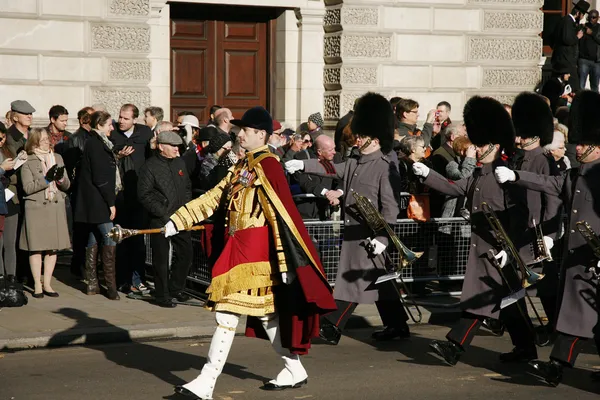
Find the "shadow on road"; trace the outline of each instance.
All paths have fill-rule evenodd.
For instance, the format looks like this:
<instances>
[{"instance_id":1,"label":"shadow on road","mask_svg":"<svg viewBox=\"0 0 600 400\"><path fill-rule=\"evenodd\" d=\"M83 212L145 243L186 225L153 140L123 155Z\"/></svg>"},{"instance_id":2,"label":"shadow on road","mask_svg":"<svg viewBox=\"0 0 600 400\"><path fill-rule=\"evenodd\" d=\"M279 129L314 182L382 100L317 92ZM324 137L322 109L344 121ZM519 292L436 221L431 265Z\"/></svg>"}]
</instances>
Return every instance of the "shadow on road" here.
<instances>
[{"instance_id":1,"label":"shadow on road","mask_svg":"<svg viewBox=\"0 0 600 400\"><path fill-rule=\"evenodd\" d=\"M77 321L74 326L53 336L47 346L62 346L67 345L85 336L84 347L104 353L106 359L122 367L142 371L152 375L164 382L173 385L186 383L173 372L183 372L191 369L199 371L206 361L205 357L170 350L138 342L133 342L128 331L111 324L105 320L91 317L85 312L71 308L63 308L55 312ZM242 380L251 379L263 382L269 380L265 377L248 372L244 366L228 363L222 372ZM91 326L103 326L101 330L96 333L89 333ZM124 344L101 345L110 342L124 342ZM163 398L178 398L178 394L173 397L169 396Z\"/></svg>"}]
</instances>

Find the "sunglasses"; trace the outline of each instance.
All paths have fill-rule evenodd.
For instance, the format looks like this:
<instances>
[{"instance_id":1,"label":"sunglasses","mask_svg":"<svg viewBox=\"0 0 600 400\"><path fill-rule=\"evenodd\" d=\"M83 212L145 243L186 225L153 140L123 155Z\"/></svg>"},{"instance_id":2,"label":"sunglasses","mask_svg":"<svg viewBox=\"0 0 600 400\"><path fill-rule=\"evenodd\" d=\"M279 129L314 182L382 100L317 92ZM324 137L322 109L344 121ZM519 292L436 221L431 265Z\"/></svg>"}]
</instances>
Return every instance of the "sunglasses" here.
<instances>
[{"instance_id":1,"label":"sunglasses","mask_svg":"<svg viewBox=\"0 0 600 400\"><path fill-rule=\"evenodd\" d=\"M304 140L303 143L312 143L312 140Z\"/></svg>"},{"instance_id":2,"label":"sunglasses","mask_svg":"<svg viewBox=\"0 0 600 400\"><path fill-rule=\"evenodd\" d=\"M7 140L6 139L6 137L0 137L0 142Z\"/></svg>"}]
</instances>

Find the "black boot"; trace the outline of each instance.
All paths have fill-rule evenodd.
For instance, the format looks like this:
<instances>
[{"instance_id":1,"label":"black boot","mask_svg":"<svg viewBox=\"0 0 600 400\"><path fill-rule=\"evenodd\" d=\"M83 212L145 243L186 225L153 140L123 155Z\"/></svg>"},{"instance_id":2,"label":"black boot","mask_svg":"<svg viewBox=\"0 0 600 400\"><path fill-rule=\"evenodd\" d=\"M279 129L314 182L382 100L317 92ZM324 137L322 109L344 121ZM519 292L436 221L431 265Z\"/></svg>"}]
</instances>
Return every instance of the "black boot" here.
<instances>
[{"instance_id":1,"label":"black boot","mask_svg":"<svg viewBox=\"0 0 600 400\"><path fill-rule=\"evenodd\" d=\"M104 275L107 288L107 297L112 300L120 300L117 289L116 280L115 257L116 250L116 246L112 246L102 245L102 258L104 269Z\"/></svg>"},{"instance_id":2,"label":"black boot","mask_svg":"<svg viewBox=\"0 0 600 400\"><path fill-rule=\"evenodd\" d=\"M85 278L87 281L86 294L91 295L100 294L100 288L98 283L97 268L97 264L98 246L94 245L86 248L85 261Z\"/></svg>"},{"instance_id":3,"label":"black boot","mask_svg":"<svg viewBox=\"0 0 600 400\"><path fill-rule=\"evenodd\" d=\"M537 351L535 347L531 348L525 348L515 347L512 351L508 353L504 353L499 356L500 362L528 362L537 359Z\"/></svg>"},{"instance_id":4,"label":"black boot","mask_svg":"<svg viewBox=\"0 0 600 400\"><path fill-rule=\"evenodd\" d=\"M448 341L441 341L435 340L430 343L430 347L440 356L444 359L445 362L451 366L455 366L458 361L463 350L459 346L452 342Z\"/></svg>"},{"instance_id":5,"label":"black boot","mask_svg":"<svg viewBox=\"0 0 600 400\"><path fill-rule=\"evenodd\" d=\"M482 325L484 327L491 331L495 336L501 336L504 334L505 330L505 326L502 321L492 318L487 318L483 320Z\"/></svg>"},{"instance_id":6,"label":"black boot","mask_svg":"<svg viewBox=\"0 0 600 400\"><path fill-rule=\"evenodd\" d=\"M563 369L562 364L557 361L553 360L546 362L538 360L534 360L529 363L536 371L538 376L542 378L551 386L556 387L561 382L562 378L562 371Z\"/></svg>"},{"instance_id":7,"label":"black boot","mask_svg":"<svg viewBox=\"0 0 600 400\"><path fill-rule=\"evenodd\" d=\"M336 326L330 323L326 322L322 322L320 329L320 338L333 345L337 345L341 337L341 330Z\"/></svg>"},{"instance_id":8,"label":"black boot","mask_svg":"<svg viewBox=\"0 0 600 400\"><path fill-rule=\"evenodd\" d=\"M15 275L7 275L6 274L5 281L8 285L14 285L16 283L16 279Z\"/></svg>"},{"instance_id":9,"label":"black boot","mask_svg":"<svg viewBox=\"0 0 600 400\"><path fill-rule=\"evenodd\" d=\"M398 338L406 339L410 337L410 332L407 325L406 328L390 327L386 327L383 330L377 331L372 334L372 338L378 341L386 341Z\"/></svg>"},{"instance_id":10,"label":"black boot","mask_svg":"<svg viewBox=\"0 0 600 400\"><path fill-rule=\"evenodd\" d=\"M596 382L600 382L600 371L596 371L596 372L591 373L591 379Z\"/></svg>"}]
</instances>

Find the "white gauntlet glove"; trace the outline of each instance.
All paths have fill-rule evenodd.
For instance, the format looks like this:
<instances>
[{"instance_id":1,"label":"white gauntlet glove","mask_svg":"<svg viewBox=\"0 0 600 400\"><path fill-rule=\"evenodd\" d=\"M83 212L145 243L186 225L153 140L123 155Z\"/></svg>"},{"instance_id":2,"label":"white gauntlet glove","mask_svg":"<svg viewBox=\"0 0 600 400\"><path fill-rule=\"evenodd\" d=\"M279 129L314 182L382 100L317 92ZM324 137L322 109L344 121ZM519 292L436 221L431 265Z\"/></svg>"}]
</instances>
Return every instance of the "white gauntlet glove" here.
<instances>
[{"instance_id":1,"label":"white gauntlet glove","mask_svg":"<svg viewBox=\"0 0 600 400\"><path fill-rule=\"evenodd\" d=\"M547 236L544 236L543 238L545 245L547 249L547 250L551 250L553 248L554 244L554 243L553 239Z\"/></svg>"},{"instance_id":2,"label":"white gauntlet glove","mask_svg":"<svg viewBox=\"0 0 600 400\"><path fill-rule=\"evenodd\" d=\"M169 221L165 226L163 229L164 229L164 232L165 238L176 235L179 233L174 224L172 221Z\"/></svg>"},{"instance_id":3,"label":"white gauntlet glove","mask_svg":"<svg viewBox=\"0 0 600 400\"><path fill-rule=\"evenodd\" d=\"M372 239L371 238L367 239L367 248L372 254L376 256L382 254L384 250L385 252L386 246L387 245L385 245L376 239Z\"/></svg>"},{"instance_id":4,"label":"white gauntlet glove","mask_svg":"<svg viewBox=\"0 0 600 400\"><path fill-rule=\"evenodd\" d=\"M430 170L431 169L424 164L419 162L415 162L412 166L413 171L416 176L421 176L426 179L429 174Z\"/></svg>"},{"instance_id":5,"label":"white gauntlet glove","mask_svg":"<svg viewBox=\"0 0 600 400\"><path fill-rule=\"evenodd\" d=\"M507 253L503 250L502 250L494 256L497 261L498 259L499 264L499 268L503 268L506 264L508 259L508 257Z\"/></svg>"},{"instance_id":6,"label":"white gauntlet glove","mask_svg":"<svg viewBox=\"0 0 600 400\"><path fill-rule=\"evenodd\" d=\"M513 182L516 180L516 176L515 172L506 167L497 167L495 170L495 176L498 183L502 184L506 182Z\"/></svg>"},{"instance_id":7,"label":"white gauntlet glove","mask_svg":"<svg viewBox=\"0 0 600 400\"><path fill-rule=\"evenodd\" d=\"M285 163L285 168L289 174L293 174L298 171L304 170L304 162L300 160L290 160Z\"/></svg>"}]
</instances>

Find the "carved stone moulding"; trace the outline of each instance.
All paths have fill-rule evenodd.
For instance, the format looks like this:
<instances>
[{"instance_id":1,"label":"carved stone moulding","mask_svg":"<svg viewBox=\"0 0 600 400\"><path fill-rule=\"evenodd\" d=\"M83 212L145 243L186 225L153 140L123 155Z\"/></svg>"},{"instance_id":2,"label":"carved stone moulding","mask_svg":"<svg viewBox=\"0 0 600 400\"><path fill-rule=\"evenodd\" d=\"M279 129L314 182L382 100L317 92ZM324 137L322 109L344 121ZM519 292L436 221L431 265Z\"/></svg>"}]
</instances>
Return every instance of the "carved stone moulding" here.
<instances>
[{"instance_id":1,"label":"carved stone moulding","mask_svg":"<svg viewBox=\"0 0 600 400\"><path fill-rule=\"evenodd\" d=\"M326 66L324 69L324 85L327 90L338 90L345 87L362 86L372 87L378 85L378 68L375 66L365 66L337 65L335 66Z\"/></svg>"},{"instance_id":2,"label":"carved stone moulding","mask_svg":"<svg viewBox=\"0 0 600 400\"><path fill-rule=\"evenodd\" d=\"M109 5L109 13L113 15L138 16L148 16L150 13L150 0L110 0Z\"/></svg>"},{"instance_id":3,"label":"carved stone moulding","mask_svg":"<svg viewBox=\"0 0 600 400\"><path fill-rule=\"evenodd\" d=\"M150 26L107 24L91 24L91 50L94 51L149 53L151 49L150 38Z\"/></svg>"},{"instance_id":4,"label":"carved stone moulding","mask_svg":"<svg viewBox=\"0 0 600 400\"><path fill-rule=\"evenodd\" d=\"M91 89L92 97L91 103L101 103L105 105L108 112L114 117L118 115L120 108L123 104L130 103L136 105L141 110L149 106L151 102L151 96L150 89L142 89L138 88L134 89L128 88L100 88L96 87Z\"/></svg>"},{"instance_id":5,"label":"carved stone moulding","mask_svg":"<svg viewBox=\"0 0 600 400\"><path fill-rule=\"evenodd\" d=\"M495 99L501 103L513 105L514 100L519 93L491 93L487 92L481 93L476 93L472 92L466 94L467 100L472 97L478 95L476 96L490 97Z\"/></svg>"},{"instance_id":6,"label":"carved stone moulding","mask_svg":"<svg viewBox=\"0 0 600 400\"><path fill-rule=\"evenodd\" d=\"M544 0L467 0L467 4L480 4L499 5L503 5L512 6L516 5L525 6L534 6L539 8L544 5Z\"/></svg>"},{"instance_id":7,"label":"carved stone moulding","mask_svg":"<svg viewBox=\"0 0 600 400\"><path fill-rule=\"evenodd\" d=\"M484 31L496 31L500 30L505 31L530 31L540 33L543 29L543 13L539 11L525 11L521 12L511 11L484 10Z\"/></svg>"},{"instance_id":8,"label":"carved stone moulding","mask_svg":"<svg viewBox=\"0 0 600 400\"><path fill-rule=\"evenodd\" d=\"M342 26L355 26L374 27L378 26L379 20L379 12L378 8L370 7L348 7L346 6L341 9L341 22Z\"/></svg>"},{"instance_id":9,"label":"carved stone moulding","mask_svg":"<svg viewBox=\"0 0 600 400\"><path fill-rule=\"evenodd\" d=\"M515 38L494 38L470 37L468 40L468 61L529 61L537 63L542 53L542 42L541 38L529 38L525 39Z\"/></svg>"},{"instance_id":10,"label":"carved stone moulding","mask_svg":"<svg viewBox=\"0 0 600 400\"><path fill-rule=\"evenodd\" d=\"M513 69L491 68L484 68L483 73L483 78L482 87L505 87L509 86L525 88L532 88L539 83L541 76L541 71L539 68L527 69Z\"/></svg>"},{"instance_id":11,"label":"carved stone moulding","mask_svg":"<svg viewBox=\"0 0 600 400\"><path fill-rule=\"evenodd\" d=\"M109 60L109 75L108 77L109 81L130 81L145 82L151 80L151 60Z\"/></svg>"},{"instance_id":12,"label":"carved stone moulding","mask_svg":"<svg viewBox=\"0 0 600 400\"><path fill-rule=\"evenodd\" d=\"M341 8L327 8L324 16L323 23L325 32L331 32L338 31L342 29L341 24Z\"/></svg>"},{"instance_id":13,"label":"carved stone moulding","mask_svg":"<svg viewBox=\"0 0 600 400\"><path fill-rule=\"evenodd\" d=\"M340 94L324 94L324 120L336 120L340 118Z\"/></svg>"}]
</instances>

